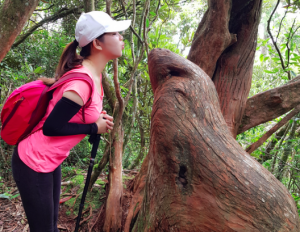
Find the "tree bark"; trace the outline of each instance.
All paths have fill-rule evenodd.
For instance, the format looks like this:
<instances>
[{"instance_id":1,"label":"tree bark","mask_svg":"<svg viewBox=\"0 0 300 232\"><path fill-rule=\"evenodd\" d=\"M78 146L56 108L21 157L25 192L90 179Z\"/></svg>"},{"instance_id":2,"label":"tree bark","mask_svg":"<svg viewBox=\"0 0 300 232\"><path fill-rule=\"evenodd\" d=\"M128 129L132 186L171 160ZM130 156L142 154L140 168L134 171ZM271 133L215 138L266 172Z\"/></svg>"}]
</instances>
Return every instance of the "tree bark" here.
<instances>
[{"instance_id":1,"label":"tree bark","mask_svg":"<svg viewBox=\"0 0 300 232\"><path fill-rule=\"evenodd\" d=\"M299 76L284 85L255 95L247 100L245 111L243 117L242 122L239 128L238 133L239 134L251 128L271 120L276 118L286 113L292 109L299 104L300 100L299 90L300 86Z\"/></svg>"},{"instance_id":2,"label":"tree bark","mask_svg":"<svg viewBox=\"0 0 300 232\"><path fill-rule=\"evenodd\" d=\"M115 232L119 231L121 227L122 213L122 196L123 192L122 173L122 164L123 144L124 134L123 129L121 123L119 124L116 129L116 135L113 146L114 150L109 160L110 161L109 170L109 192L106 204L106 213L104 226L102 231L108 232L110 231Z\"/></svg>"},{"instance_id":3,"label":"tree bark","mask_svg":"<svg viewBox=\"0 0 300 232\"><path fill-rule=\"evenodd\" d=\"M161 49L153 49L149 56L148 63L150 77L154 94L154 100L151 121L151 137L149 155L149 162L143 203L136 222L132 231L253 231L299 231L300 224L296 206L293 199L285 187L269 172L243 150L231 135L222 114L213 82L200 68L187 60L167 50Z\"/></svg>"},{"instance_id":4,"label":"tree bark","mask_svg":"<svg viewBox=\"0 0 300 232\"><path fill-rule=\"evenodd\" d=\"M208 0L208 9L205 14L200 23L194 36L190 51L187 58L196 64L200 67L212 78L216 65L217 61L224 50L232 44L237 41L236 35L230 33L228 27L230 16L232 1L230 0Z\"/></svg>"},{"instance_id":5,"label":"tree bark","mask_svg":"<svg viewBox=\"0 0 300 232\"><path fill-rule=\"evenodd\" d=\"M215 72L213 77L213 81L216 87L217 92L219 96L220 104L223 116L234 138L236 137L238 129L241 123L247 99L251 86L254 58L256 50L258 25L259 25L260 19L262 0L241 1L233 0L232 5L231 16L229 24L229 29L230 33L237 34L238 41L222 53L221 57L219 58Z\"/></svg>"},{"instance_id":6,"label":"tree bark","mask_svg":"<svg viewBox=\"0 0 300 232\"><path fill-rule=\"evenodd\" d=\"M112 231L113 232L119 231L121 227L122 213L122 196L123 192L122 173L122 161L123 149L124 133L122 123L122 118L124 110L124 101L121 95L118 78L118 59L113 59L114 77L114 83L116 94L118 100L118 104L116 114L115 124L113 129L111 133L111 137L113 140L113 149L112 156L109 157L109 192L108 197L106 203L106 212L105 221L103 229L106 232Z\"/></svg>"},{"instance_id":7,"label":"tree bark","mask_svg":"<svg viewBox=\"0 0 300 232\"><path fill-rule=\"evenodd\" d=\"M209 7L198 27L188 58L190 60L196 64L206 72L214 81L219 97L222 112L226 122L233 136L236 137L239 126L241 122L250 88L251 84L253 64L256 48L257 32L260 19L262 0L239 1L237 0L218 1L210 0Z\"/></svg>"},{"instance_id":8,"label":"tree bark","mask_svg":"<svg viewBox=\"0 0 300 232\"><path fill-rule=\"evenodd\" d=\"M0 10L0 63L10 49L16 38L22 30L26 22L32 14L34 10L37 6L39 2L38 0L29 0L25 2L21 0L5 0L2 4Z\"/></svg>"},{"instance_id":9,"label":"tree bark","mask_svg":"<svg viewBox=\"0 0 300 232\"><path fill-rule=\"evenodd\" d=\"M95 4L94 0L84 0L84 10L86 13L91 11L95 11Z\"/></svg>"},{"instance_id":10,"label":"tree bark","mask_svg":"<svg viewBox=\"0 0 300 232\"><path fill-rule=\"evenodd\" d=\"M133 181L133 184L131 188L131 192L133 196L131 202L130 201L130 206L128 210L128 213L124 227L124 231L127 232L132 231L132 229L137 219L139 213L142 206L142 202L144 197L144 192L147 174L148 170L148 166L149 156L147 155L144 160L142 164L141 168L138 174Z\"/></svg>"}]
</instances>

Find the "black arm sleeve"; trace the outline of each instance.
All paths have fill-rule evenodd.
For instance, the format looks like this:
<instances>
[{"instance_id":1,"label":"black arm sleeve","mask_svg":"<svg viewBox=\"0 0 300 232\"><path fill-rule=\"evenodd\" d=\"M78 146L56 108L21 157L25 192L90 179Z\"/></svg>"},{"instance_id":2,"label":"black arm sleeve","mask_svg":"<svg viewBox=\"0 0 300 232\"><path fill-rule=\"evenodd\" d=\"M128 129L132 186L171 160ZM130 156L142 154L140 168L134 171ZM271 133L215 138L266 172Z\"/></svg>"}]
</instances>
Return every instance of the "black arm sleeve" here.
<instances>
[{"instance_id":1,"label":"black arm sleeve","mask_svg":"<svg viewBox=\"0 0 300 232\"><path fill-rule=\"evenodd\" d=\"M64 136L68 135L87 134L97 134L98 128L96 123L89 124L85 124L69 123L69 120L81 109L80 105L67 98L63 97L57 103L43 125L43 134L47 136Z\"/></svg>"}]
</instances>

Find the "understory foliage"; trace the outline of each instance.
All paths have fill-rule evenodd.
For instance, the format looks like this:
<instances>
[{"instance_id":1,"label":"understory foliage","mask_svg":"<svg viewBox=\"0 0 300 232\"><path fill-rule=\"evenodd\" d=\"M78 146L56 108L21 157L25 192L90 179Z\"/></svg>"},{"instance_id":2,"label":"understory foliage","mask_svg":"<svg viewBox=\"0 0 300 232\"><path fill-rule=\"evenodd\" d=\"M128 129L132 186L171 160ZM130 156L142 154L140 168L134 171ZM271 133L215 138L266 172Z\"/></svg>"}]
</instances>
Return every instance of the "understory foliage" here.
<instances>
[{"instance_id":1,"label":"understory foliage","mask_svg":"<svg viewBox=\"0 0 300 232\"><path fill-rule=\"evenodd\" d=\"M153 101L153 95L148 72L147 57L147 52L154 48L165 48L182 56L186 57L199 22L207 8L207 1L199 0L174 0L170 1L160 0L151 1L144 29L142 18L145 13L144 8L145 0L136 0L136 19L134 27L136 33L147 42L148 49L144 53L135 73L135 78L130 98L123 117L123 122L125 134L123 156L123 169L138 169L148 151L151 113ZM84 10L82 1L65 1L56 0L47 2L41 1L12 48L0 64L0 105L1 109L7 97L14 89L23 84L35 80L40 76L53 77L61 53L66 45L74 40L74 29L76 21ZM300 74L300 34L299 1L281 1L275 10L277 0L266 0L263 6L263 12L257 39L258 43L250 93L249 97L272 88L283 85ZM256 159L279 179L290 191L298 205L300 213L300 114L296 116L269 138L264 144L251 154ZM129 29L123 33L125 45L123 55L118 62L118 76L121 88L121 93L124 98L129 91L129 81L133 65L133 54L137 57L141 44L137 36L133 36L133 47L131 47ZM87 169L91 147L86 138L72 149L70 155L62 165L64 174L73 176L77 169ZM284 116L258 126L238 135L237 139L241 146L245 149L260 138L263 134L284 117ZM12 179L10 161L13 148L1 140L0 167L0 183ZM129 0L126 4L124 12L120 1L113 1L111 9L112 15L115 19L131 19L133 1ZM99 147L96 159L96 164L101 160L105 145L111 141L110 135L106 134ZM105 1L94 0L96 10L106 11ZM113 69L112 62L107 65L106 70L109 79L113 80ZM110 115L114 113L110 107L107 98L104 98L104 108ZM52 20L44 20L64 12L67 14ZM46 22L34 30L29 31L42 20ZM0 185L0 193L6 192ZM108 174L107 166L102 172ZM22 41L26 33L30 34Z\"/></svg>"}]
</instances>

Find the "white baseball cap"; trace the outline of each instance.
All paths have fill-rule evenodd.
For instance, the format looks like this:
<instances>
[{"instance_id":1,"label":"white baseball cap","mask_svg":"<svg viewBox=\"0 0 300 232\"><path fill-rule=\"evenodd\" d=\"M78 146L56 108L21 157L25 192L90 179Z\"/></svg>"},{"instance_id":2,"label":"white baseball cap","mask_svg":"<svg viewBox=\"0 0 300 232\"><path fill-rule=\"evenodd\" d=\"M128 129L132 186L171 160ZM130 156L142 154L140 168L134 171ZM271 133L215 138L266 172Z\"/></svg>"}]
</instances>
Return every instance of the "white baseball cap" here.
<instances>
[{"instance_id":1,"label":"white baseball cap","mask_svg":"<svg viewBox=\"0 0 300 232\"><path fill-rule=\"evenodd\" d=\"M107 13L100 11L93 11L86 13L82 13L79 19L76 24L75 33L75 37L80 47L84 47L85 46L98 37L103 34L109 32L117 32L126 30L130 25L131 24L131 20L116 21L111 18Z\"/></svg>"}]
</instances>

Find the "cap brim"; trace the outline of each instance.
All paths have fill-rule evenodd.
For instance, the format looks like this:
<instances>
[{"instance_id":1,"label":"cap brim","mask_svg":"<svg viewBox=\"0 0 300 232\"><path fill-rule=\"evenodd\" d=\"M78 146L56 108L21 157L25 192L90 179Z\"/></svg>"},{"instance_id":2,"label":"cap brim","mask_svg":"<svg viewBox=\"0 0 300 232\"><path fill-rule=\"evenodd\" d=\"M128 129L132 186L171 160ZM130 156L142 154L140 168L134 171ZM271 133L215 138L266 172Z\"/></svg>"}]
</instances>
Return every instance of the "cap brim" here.
<instances>
[{"instance_id":1,"label":"cap brim","mask_svg":"<svg viewBox=\"0 0 300 232\"><path fill-rule=\"evenodd\" d=\"M106 28L105 32L116 32L123 31L129 28L131 24L131 20L124 20L122 21L113 21L109 27L107 28Z\"/></svg>"}]
</instances>

